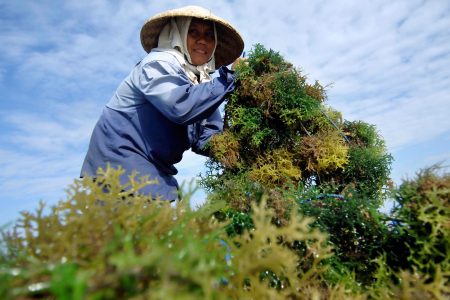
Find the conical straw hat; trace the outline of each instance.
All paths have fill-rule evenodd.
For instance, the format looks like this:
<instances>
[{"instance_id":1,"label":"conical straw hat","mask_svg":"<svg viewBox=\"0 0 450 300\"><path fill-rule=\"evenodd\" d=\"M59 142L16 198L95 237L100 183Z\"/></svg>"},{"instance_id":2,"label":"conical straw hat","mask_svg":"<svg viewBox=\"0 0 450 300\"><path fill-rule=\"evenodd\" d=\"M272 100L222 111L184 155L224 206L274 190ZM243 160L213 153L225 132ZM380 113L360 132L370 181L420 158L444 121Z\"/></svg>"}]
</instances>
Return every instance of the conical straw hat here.
<instances>
[{"instance_id":1,"label":"conical straw hat","mask_svg":"<svg viewBox=\"0 0 450 300\"><path fill-rule=\"evenodd\" d=\"M231 64L234 60L240 56L244 48L244 43L242 37L234 27L225 20L211 13L210 10L197 6L187 6L181 8L170 10L157 14L146 21L143 26L140 33L141 43L145 51L148 52L157 47L159 34L163 28L169 21L173 17L192 17L215 22L217 35L217 44L215 52L215 58L216 68L222 66Z\"/></svg>"}]
</instances>

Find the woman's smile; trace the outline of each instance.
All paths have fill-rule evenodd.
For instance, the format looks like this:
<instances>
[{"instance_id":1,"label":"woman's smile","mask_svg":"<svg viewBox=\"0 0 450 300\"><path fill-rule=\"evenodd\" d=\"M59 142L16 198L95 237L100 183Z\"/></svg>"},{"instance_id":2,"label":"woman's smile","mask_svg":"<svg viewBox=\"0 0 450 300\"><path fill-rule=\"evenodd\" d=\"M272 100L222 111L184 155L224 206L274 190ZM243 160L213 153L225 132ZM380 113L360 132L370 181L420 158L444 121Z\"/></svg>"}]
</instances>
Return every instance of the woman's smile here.
<instances>
[{"instance_id":1,"label":"woman's smile","mask_svg":"<svg viewBox=\"0 0 450 300\"><path fill-rule=\"evenodd\" d=\"M204 64L210 60L214 50L215 46L215 37L213 24L210 22L197 19L192 19L188 32L187 39L187 46L189 54L191 58L191 63L194 65L200 65Z\"/></svg>"}]
</instances>

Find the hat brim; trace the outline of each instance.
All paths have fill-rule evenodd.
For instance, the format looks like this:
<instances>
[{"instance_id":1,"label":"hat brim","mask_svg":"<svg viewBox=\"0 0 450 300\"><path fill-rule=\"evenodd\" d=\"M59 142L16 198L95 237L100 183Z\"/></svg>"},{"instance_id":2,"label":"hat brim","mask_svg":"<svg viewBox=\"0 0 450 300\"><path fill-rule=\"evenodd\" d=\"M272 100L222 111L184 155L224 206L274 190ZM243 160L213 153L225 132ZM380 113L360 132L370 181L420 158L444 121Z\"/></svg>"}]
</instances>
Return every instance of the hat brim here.
<instances>
[{"instance_id":1,"label":"hat brim","mask_svg":"<svg viewBox=\"0 0 450 300\"><path fill-rule=\"evenodd\" d=\"M241 54L244 48L244 43L242 38L238 31L229 23L225 20L213 14L208 10L201 7L192 6L191 6L170 10L156 15L146 21L141 29L140 35L141 43L145 51L148 52L157 47L159 35L164 26L174 17L190 17L202 19L215 22L217 35L217 43L215 53L215 58L216 68L233 63Z\"/></svg>"}]
</instances>

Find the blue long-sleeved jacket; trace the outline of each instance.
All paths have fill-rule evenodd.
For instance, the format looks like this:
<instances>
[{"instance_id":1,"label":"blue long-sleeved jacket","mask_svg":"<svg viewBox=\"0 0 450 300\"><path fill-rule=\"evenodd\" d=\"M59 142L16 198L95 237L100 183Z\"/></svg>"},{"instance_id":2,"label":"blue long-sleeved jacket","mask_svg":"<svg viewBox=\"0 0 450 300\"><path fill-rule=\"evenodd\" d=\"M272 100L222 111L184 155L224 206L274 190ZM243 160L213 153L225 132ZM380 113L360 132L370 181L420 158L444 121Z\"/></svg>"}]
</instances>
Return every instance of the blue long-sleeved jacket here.
<instances>
[{"instance_id":1,"label":"blue long-sleeved jacket","mask_svg":"<svg viewBox=\"0 0 450 300\"><path fill-rule=\"evenodd\" d=\"M141 175L149 175L150 179L158 178L159 184L148 185L140 191L154 198L160 197L166 200L173 200L177 198L178 183L174 177L177 171L173 165L181 161L183 153L190 148L196 153L203 154L202 149L212 135L221 131L223 124L218 107L223 101L226 94L234 89L234 75L224 67L218 70L220 76L209 82L194 85L188 78L182 67L172 54L155 49L139 63L119 86L115 94L107 104L94 128L87 153L81 171L81 176L86 175L95 176L98 167L106 168L108 162L112 167L122 166L126 171L121 180L122 184L128 181L128 176L134 169Z\"/></svg>"}]
</instances>

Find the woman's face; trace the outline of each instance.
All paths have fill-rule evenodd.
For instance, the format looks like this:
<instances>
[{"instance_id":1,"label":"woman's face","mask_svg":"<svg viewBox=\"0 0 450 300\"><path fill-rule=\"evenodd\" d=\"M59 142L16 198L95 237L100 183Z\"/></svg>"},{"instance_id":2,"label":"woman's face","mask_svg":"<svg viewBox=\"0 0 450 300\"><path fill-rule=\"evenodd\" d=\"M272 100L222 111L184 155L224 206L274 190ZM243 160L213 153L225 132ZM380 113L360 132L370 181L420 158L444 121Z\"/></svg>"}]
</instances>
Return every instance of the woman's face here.
<instances>
[{"instance_id":1,"label":"woman's face","mask_svg":"<svg viewBox=\"0 0 450 300\"><path fill-rule=\"evenodd\" d=\"M215 46L215 40L213 24L210 22L198 19L193 18L190 25L187 36L187 46L191 59L192 65L201 65L205 63L210 59Z\"/></svg>"}]
</instances>

